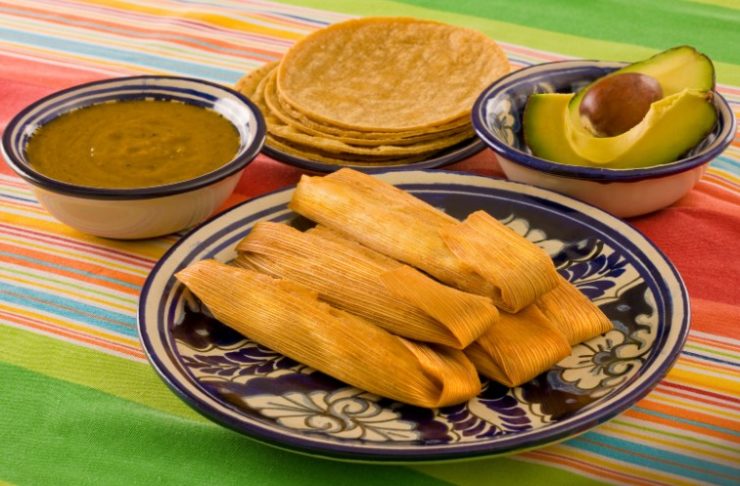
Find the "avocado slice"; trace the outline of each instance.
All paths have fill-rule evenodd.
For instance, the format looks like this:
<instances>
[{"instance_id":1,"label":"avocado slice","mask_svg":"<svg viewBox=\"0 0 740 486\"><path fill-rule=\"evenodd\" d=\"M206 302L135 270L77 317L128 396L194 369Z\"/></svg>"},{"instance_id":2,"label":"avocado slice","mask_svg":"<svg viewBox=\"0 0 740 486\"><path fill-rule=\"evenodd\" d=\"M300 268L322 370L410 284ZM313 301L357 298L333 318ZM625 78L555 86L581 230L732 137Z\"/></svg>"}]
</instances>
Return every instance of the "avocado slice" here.
<instances>
[{"instance_id":1,"label":"avocado slice","mask_svg":"<svg viewBox=\"0 0 740 486\"><path fill-rule=\"evenodd\" d=\"M576 94L535 94L530 96L523 115L524 139L534 155L560 163L611 168L639 168L673 161L700 141L713 128L717 118L716 111L710 100L711 93L685 89L653 103L648 113L642 121L623 134L612 137L597 137L582 128L572 124L568 108Z\"/></svg>"},{"instance_id":2,"label":"avocado slice","mask_svg":"<svg viewBox=\"0 0 740 486\"><path fill-rule=\"evenodd\" d=\"M714 68L710 59L690 46L680 46L662 52L646 60L631 64L593 82L575 94L534 94L529 97L523 116L523 128L525 141L534 155L560 163L613 168L633 168L650 166L673 161L700 141L714 126L717 116L711 97L715 82ZM641 73L657 80L662 91L662 98L653 102L640 122L624 132L614 136L597 136L581 117L579 106L589 89L606 78L625 73Z\"/></svg>"},{"instance_id":3,"label":"avocado slice","mask_svg":"<svg viewBox=\"0 0 740 486\"><path fill-rule=\"evenodd\" d=\"M565 129L569 103L576 94L547 93L530 95L524 109L522 120L524 141L534 155L549 160L561 163L573 165L592 166L590 162L574 151L565 135Z\"/></svg>"},{"instance_id":4,"label":"avocado slice","mask_svg":"<svg viewBox=\"0 0 740 486\"><path fill-rule=\"evenodd\" d=\"M579 109L581 101L590 88L600 81L607 77L633 72L647 75L657 80L662 89L663 96L666 97L686 89L691 89L701 91L712 91L715 86L715 73L713 64L709 58L692 47L684 45L663 51L645 60L633 63L596 80L580 90L569 103L568 108L575 123L580 120Z\"/></svg>"}]
</instances>

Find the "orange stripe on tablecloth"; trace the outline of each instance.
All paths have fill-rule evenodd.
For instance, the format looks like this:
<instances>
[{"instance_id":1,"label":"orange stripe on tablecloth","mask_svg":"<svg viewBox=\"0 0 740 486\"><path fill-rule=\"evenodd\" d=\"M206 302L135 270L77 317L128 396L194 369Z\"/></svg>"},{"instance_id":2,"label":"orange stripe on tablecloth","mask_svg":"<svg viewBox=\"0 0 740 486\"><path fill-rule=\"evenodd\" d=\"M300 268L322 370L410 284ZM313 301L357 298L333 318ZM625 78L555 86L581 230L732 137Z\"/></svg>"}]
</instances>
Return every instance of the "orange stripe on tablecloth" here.
<instances>
[{"instance_id":1,"label":"orange stripe on tablecloth","mask_svg":"<svg viewBox=\"0 0 740 486\"><path fill-rule=\"evenodd\" d=\"M81 332L75 331L70 329L49 324L42 321L25 317L12 313L0 311L0 314L6 321L25 329L30 329L48 335L52 335L64 338L67 340L84 344L90 346L104 349L129 356L139 359L145 359L145 355L141 349L119 344Z\"/></svg>"},{"instance_id":2,"label":"orange stripe on tablecloth","mask_svg":"<svg viewBox=\"0 0 740 486\"><path fill-rule=\"evenodd\" d=\"M718 406L722 408L740 411L740 399L733 397L717 393L704 389L695 387L691 387L676 383L668 382L664 381L656 387L655 391L665 394L683 398L686 400L690 400Z\"/></svg>"},{"instance_id":3,"label":"orange stripe on tablecloth","mask_svg":"<svg viewBox=\"0 0 740 486\"><path fill-rule=\"evenodd\" d=\"M36 242L40 245L45 245L53 247L63 247L72 251L80 251L123 265L129 265L133 268L139 268L143 271L149 271L157 259L142 256L124 251L102 244L96 244L96 243L35 230L31 228L21 228L0 223L0 231L4 231L6 235L21 238L26 241L32 241Z\"/></svg>"},{"instance_id":4,"label":"orange stripe on tablecloth","mask_svg":"<svg viewBox=\"0 0 740 486\"><path fill-rule=\"evenodd\" d=\"M641 401L636 405L640 408L632 408L626 411L625 415L635 419L642 420L648 423L660 424L672 428L679 428L691 431L702 435L715 437L731 443L737 443L739 438L735 435L725 433L714 428L703 427L683 422L679 422L653 414L644 413L638 409L641 408L670 416L674 416L683 418L697 422L703 422L718 427L726 428L729 430L736 430L740 424L736 421L728 420L717 417L704 414L686 408L682 408L661 404L654 400L648 398Z\"/></svg>"},{"instance_id":5,"label":"orange stripe on tablecloth","mask_svg":"<svg viewBox=\"0 0 740 486\"><path fill-rule=\"evenodd\" d=\"M45 87L51 92L68 85L71 79L76 84L101 78L100 71L109 66L94 65L88 66L70 62L70 53L59 54L26 45L20 45L10 44L5 41L0 41L3 47L0 56L3 61L4 71L9 72L14 71L33 70L34 76L23 80L24 84ZM43 60L36 57L29 58L26 54L30 51L36 53L47 53L55 62L50 65ZM109 74L114 74L121 69L117 69ZM40 70L40 64L44 66ZM110 72L106 68L105 73Z\"/></svg>"},{"instance_id":6,"label":"orange stripe on tablecloth","mask_svg":"<svg viewBox=\"0 0 740 486\"><path fill-rule=\"evenodd\" d=\"M710 372L711 374L691 369L684 369L683 356L672 369L668 375L668 380L692 384L701 387L705 387L709 386L713 389L730 396L737 396L740 391L740 377L737 372L727 374L730 378L726 378L716 373L712 373L714 370L710 367L702 367L703 370ZM692 368L698 368L694 363L687 365Z\"/></svg>"},{"instance_id":7,"label":"orange stripe on tablecloth","mask_svg":"<svg viewBox=\"0 0 740 486\"><path fill-rule=\"evenodd\" d=\"M17 209L24 212L29 212L35 214L46 216L47 218L51 216L45 209L36 202L24 202L11 200L7 200L3 202L3 209L5 210L5 207L10 208ZM0 213L0 221L9 221L14 218L9 213L7 216L3 216ZM6 213L7 215L7 211L3 211Z\"/></svg>"},{"instance_id":8,"label":"orange stripe on tablecloth","mask_svg":"<svg viewBox=\"0 0 740 486\"><path fill-rule=\"evenodd\" d=\"M88 0L89 4L101 5L108 9L114 9L129 12L133 11L142 14L154 16L183 18L204 26L215 26L221 29L240 31L248 31L269 37L275 37L295 41L305 36L305 34L278 30L272 27L260 25L219 13L213 13L204 9L197 10L188 5L166 7L162 8L141 3L130 2L123 0ZM259 14L249 14L250 18L258 17Z\"/></svg>"},{"instance_id":9,"label":"orange stripe on tablecloth","mask_svg":"<svg viewBox=\"0 0 740 486\"><path fill-rule=\"evenodd\" d=\"M653 393L652 399L667 406L676 406L682 408L690 408L699 413L714 417L719 417L736 422L740 425L740 413L727 406L701 400L696 397L688 395L683 395L661 391Z\"/></svg>"},{"instance_id":10,"label":"orange stripe on tablecloth","mask_svg":"<svg viewBox=\"0 0 740 486\"><path fill-rule=\"evenodd\" d=\"M731 364L726 364L713 361L704 360L693 356L689 356L684 352L681 357L681 364L688 365L701 370L712 372L725 372L729 374L737 374L736 379L740 380L740 374L738 374L738 367Z\"/></svg>"},{"instance_id":11,"label":"orange stripe on tablecloth","mask_svg":"<svg viewBox=\"0 0 740 486\"><path fill-rule=\"evenodd\" d=\"M697 347L707 347L716 348L716 352L722 352L726 351L730 353L740 353L740 346L731 343L719 341L715 339L704 339L698 338L693 334L689 339L689 345Z\"/></svg>"},{"instance_id":12,"label":"orange stripe on tablecloth","mask_svg":"<svg viewBox=\"0 0 740 486\"><path fill-rule=\"evenodd\" d=\"M692 330L696 330L701 332L705 335L709 333L715 336L717 340L726 338L736 343L738 336L738 327L737 323L740 322L740 307L729 302L719 302L721 301L693 297L691 301ZM733 210L733 203L726 196L731 195L730 191L722 190L722 193L716 196L723 199L722 204L728 207L722 211L728 211ZM711 187L715 188L708 184L704 183L703 188ZM737 207L740 207L740 197L737 198ZM693 331L688 338L692 339L695 333ZM724 214L733 214L724 212Z\"/></svg>"},{"instance_id":13,"label":"orange stripe on tablecloth","mask_svg":"<svg viewBox=\"0 0 740 486\"><path fill-rule=\"evenodd\" d=\"M200 35L196 38L208 39L209 46L194 41L193 30L181 26L177 24L158 22L162 19L158 17L148 17L149 23L156 22L156 26L146 27L131 23L123 23L126 19L122 18L120 22L110 21L100 17L95 18L96 27L85 26L79 27L73 24L77 22L87 23L91 22L91 18L62 12L57 12L55 23L62 24L71 24L70 27L87 30L101 30L100 28L105 26L120 29L125 29L130 33L139 33L138 39L149 38L161 42L171 42L180 46L190 47L195 50L205 52L220 53L220 48L225 48L240 51L244 57L251 57L255 54L263 54L274 57L277 51L264 49L253 45L246 47L236 43L227 41L224 37L218 37L215 31L210 35ZM49 11L28 8L24 10L25 16L37 21L38 19L28 13L37 13L43 15ZM166 33L179 34L177 39L170 39ZM210 32L199 29L198 34L205 34ZM292 21L289 25L299 25ZM121 35L112 32L111 35ZM175 20L185 20L179 18Z\"/></svg>"},{"instance_id":14,"label":"orange stripe on tablecloth","mask_svg":"<svg viewBox=\"0 0 740 486\"><path fill-rule=\"evenodd\" d=\"M109 287L128 294L136 295L139 287L143 285L145 277L132 275L101 266L88 263L80 260L56 256L50 262L49 253L10 245L0 242L0 252L6 252L10 255L4 258L8 261L16 264L65 276L76 280L93 281L104 287ZM67 271L62 267L69 267L88 273L83 276L77 273ZM110 281L110 277L117 280L130 285L119 284ZM49 262L54 264L56 268L51 268L41 262ZM105 276L107 279L98 279L97 275ZM29 260L17 257L19 256L27 257Z\"/></svg>"},{"instance_id":15,"label":"orange stripe on tablecloth","mask_svg":"<svg viewBox=\"0 0 740 486\"><path fill-rule=\"evenodd\" d=\"M740 179L733 180L732 175L728 172L713 168L711 171L704 174L703 179L717 185L719 185L728 190L733 191L740 191Z\"/></svg>"},{"instance_id":16,"label":"orange stripe on tablecloth","mask_svg":"<svg viewBox=\"0 0 740 486\"><path fill-rule=\"evenodd\" d=\"M113 77L160 73L160 70L134 64L109 61L69 52L60 53L35 46L10 44L0 40L2 51L0 58L11 59L17 64L22 61L33 65L33 69L44 79L48 78L51 84L36 83L36 86L49 87L43 90L45 94L79 84ZM83 74L56 77L50 76L54 72L58 72L66 66L72 66ZM16 72L22 72L23 68L16 68ZM27 104L34 100L28 98ZM24 82L25 85L34 84Z\"/></svg>"}]
</instances>

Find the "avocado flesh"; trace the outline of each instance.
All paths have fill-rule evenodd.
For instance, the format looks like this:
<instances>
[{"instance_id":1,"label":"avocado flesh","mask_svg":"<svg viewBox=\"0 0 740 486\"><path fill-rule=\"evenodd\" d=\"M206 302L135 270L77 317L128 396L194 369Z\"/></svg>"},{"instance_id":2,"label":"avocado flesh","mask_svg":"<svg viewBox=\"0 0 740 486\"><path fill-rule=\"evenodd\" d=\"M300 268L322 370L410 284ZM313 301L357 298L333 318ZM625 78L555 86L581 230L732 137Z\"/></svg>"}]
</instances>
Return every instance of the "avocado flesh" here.
<instances>
[{"instance_id":1,"label":"avocado flesh","mask_svg":"<svg viewBox=\"0 0 740 486\"><path fill-rule=\"evenodd\" d=\"M625 133L612 137L596 137L578 125L572 126L568 107L575 94L537 94L530 96L523 117L524 137L533 154L539 157L566 164L613 168L640 168L673 161L700 141L713 127L717 118L716 112L706 92L686 89L655 102L641 122Z\"/></svg>"},{"instance_id":2,"label":"avocado flesh","mask_svg":"<svg viewBox=\"0 0 740 486\"><path fill-rule=\"evenodd\" d=\"M565 129L568 103L573 99L574 93L563 94L557 93L549 94L534 94L529 97L524 111L522 121L524 137L524 141L534 155L541 158L560 163L574 165L591 166L592 164L574 151L565 135Z\"/></svg>"},{"instance_id":3,"label":"avocado flesh","mask_svg":"<svg viewBox=\"0 0 740 486\"><path fill-rule=\"evenodd\" d=\"M692 47L688 46L679 46L659 53L645 60L633 63L596 80L579 91L569 103L568 108L574 124L581 125L579 109L581 100L592 86L597 82L607 77L630 72L636 72L650 76L657 80L661 87L664 98L686 89L701 91L710 91L714 89L715 81L714 66L709 58Z\"/></svg>"}]
</instances>

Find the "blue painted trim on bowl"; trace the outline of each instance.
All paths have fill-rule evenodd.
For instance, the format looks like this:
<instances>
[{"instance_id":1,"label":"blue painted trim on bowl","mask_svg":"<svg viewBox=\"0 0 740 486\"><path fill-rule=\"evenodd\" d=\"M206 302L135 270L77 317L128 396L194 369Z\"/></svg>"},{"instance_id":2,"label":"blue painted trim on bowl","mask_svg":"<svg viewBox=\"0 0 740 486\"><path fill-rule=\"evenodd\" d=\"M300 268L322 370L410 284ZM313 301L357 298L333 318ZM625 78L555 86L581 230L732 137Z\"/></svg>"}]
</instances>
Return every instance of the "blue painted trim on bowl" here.
<instances>
[{"instance_id":1,"label":"blue painted trim on bowl","mask_svg":"<svg viewBox=\"0 0 740 486\"><path fill-rule=\"evenodd\" d=\"M685 343L689 330L690 311L687 290L678 272L662 251L653 244L637 229L590 205L543 189L537 189L546 196L556 196L574 204L592 208L599 215L605 217L605 221L581 213L577 210L552 200L497 188L475 187L473 192L486 193L492 191L509 192L513 199L543 200L552 210L574 212L586 218L578 223L596 228L604 234L612 234L614 240L628 248L630 254L645 254L637 244L620 233L616 233L607 221L614 220L627 226L643 237L644 243L659 255L679 286L683 317L677 340L667 354L669 358L652 371L650 378L639 387L622 397L609 408L604 408L587 415L582 423L572 427L554 426L526 438L513 437L501 444L469 444L423 451L416 448L390 450L382 447L366 447L361 450L340 444L318 444L301 437L288 437L265 427L243 422L233 417L225 416L177 384L177 377L173 376L158 356L151 352L153 346L149 336L143 304L151 292L154 277L172 254L184 244L189 236L223 215L240 210L243 206L276 194L291 192L293 188L278 190L238 205L194 228L164 254L153 268L142 289L138 313L138 325L140 337L147 356L165 383L190 406L206 417L241 433L245 433L256 440L282 448L331 458L357 461L409 463L463 459L495 455L513 451L522 446L533 447L554 442L589 429L621 413L647 394L667 373L673 365ZM651 286L656 296L663 295L668 299L662 305L670 307L675 306L669 290L662 281L655 280L655 276L660 275L653 261L646 259L639 262L654 281ZM238 224L243 226L246 222L258 220L275 211L273 206L218 231L206 239L198 242L198 248L203 248L226 234ZM422 188L437 189L444 183L428 185L407 183L400 186L412 190ZM446 174L455 174L447 171L418 171L439 174L441 178ZM521 183L505 182L514 187L532 187ZM648 363L652 363L657 355L652 352ZM178 303L173 298L170 310ZM666 329L662 329L659 339L663 338ZM463 184L452 182L446 185L454 186ZM158 329L160 336L166 329ZM158 304L163 310L164 301ZM659 294L655 289L663 290ZM636 380L636 375L629 383Z\"/></svg>"},{"instance_id":2,"label":"blue painted trim on bowl","mask_svg":"<svg viewBox=\"0 0 740 486\"><path fill-rule=\"evenodd\" d=\"M538 71L545 69L560 71L586 69L602 69L606 74L627 65L627 63L586 60L582 61L558 61L534 65L511 73L494 82L481 93L474 104L472 112L472 121L474 129L480 138L497 154L513 162L528 168L554 175L572 178L603 182L636 181L666 176L683 172L706 163L724 151L734 138L736 127L736 122L733 112L726 99L716 91L713 92L713 101L719 113L720 132L723 136L710 151L702 153L673 162L651 167L634 169L614 169L587 167L557 163L528 154L512 147L497 138L488 125L486 118L486 105L489 100L502 91L523 81L522 77L531 70ZM544 80L549 76L548 71L533 74L527 81Z\"/></svg>"},{"instance_id":3,"label":"blue painted trim on bowl","mask_svg":"<svg viewBox=\"0 0 740 486\"><path fill-rule=\"evenodd\" d=\"M339 165L320 162L286 153L270 146L268 141L263 148L263 153L281 162L303 169L319 173L330 173L345 167L350 167L358 171L370 174L374 174L394 171L428 169L448 166L478 153L486 148L486 144L474 135L471 139L462 142L439 153L428 159L416 162L393 165L384 165L380 163L376 165L357 165L350 162Z\"/></svg>"},{"instance_id":4,"label":"blue painted trim on bowl","mask_svg":"<svg viewBox=\"0 0 740 486\"><path fill-rule=\"evenodd\" d=\"M91 199L116 200L128 200L145 199L169 196L205 187L228 177L245 168L259 153L264 143L266 132L266 125L262 114L258 107L244 95L228 87L208 81L189 77L173 76L146 75L114 78L82 84L58 91L36 101L19 112L8 124L2 138L2 150L10 167L30 184L54 192ZM164 92L189 93L201 99L218 100L215 96L193 88L173 87L158 85L148 85L147 81L183 82L192 85L202 85L222 91L245 105L251 114L255 125L254 137L233 160L218 169L193 179L165 185L130 189L114 189L80 186L52 179L36 171L24 160L18 156L17 151L23 151L25 141L28 136L19 125L26 122L25 118L36 109L58 98L62 99L77 92L85 97L83 102L74 105L74 97L64 99L60 104L69 106L65 111L84 106L89 106L98 102L99 98L89 98L90 94L106 93L104 86L138 82L142 84L127 84L112 87L114 92L129 91L142 88L154 90L154 95L187 102L192 101L182 97L166 96ZM146 98L146 93L139 93L138 99ZM44 112L57 106L53 103L43 111ZM123 98L128 99L138 96L126 94ZM113 96L105 100L119 99ZM102 89L89 90L98 86ZM194 104L202 106L202 101Z\"/></svg>"}]
</instances>

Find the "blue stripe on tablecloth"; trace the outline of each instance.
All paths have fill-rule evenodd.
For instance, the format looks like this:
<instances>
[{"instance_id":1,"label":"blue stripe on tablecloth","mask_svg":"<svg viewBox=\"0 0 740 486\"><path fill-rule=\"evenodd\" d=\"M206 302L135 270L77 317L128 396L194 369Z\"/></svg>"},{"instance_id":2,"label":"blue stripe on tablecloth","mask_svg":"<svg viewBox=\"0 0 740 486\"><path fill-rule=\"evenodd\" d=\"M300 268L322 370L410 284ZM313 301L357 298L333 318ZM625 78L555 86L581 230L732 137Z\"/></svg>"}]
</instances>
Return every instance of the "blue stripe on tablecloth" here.
<instances>
[{"instance_id":1,"label":"blue stripe on tablecloth","mask_svg":"<svg viewBox=\"0 0 740 486\"><path fill-rule=\"evenodd\" d=\"M681 417L666 414L637 406L632 409L648 415L660 417L665 419L690 425L699 428L704 428L731 435L740 437L740 430L736 430L720 427L710 424Z\"/></svg>"},{"instance_id":2,"label":"blue stripe on tablecloth","mask_svg":"<svg viewBox=\"0 0 740 486\"><path fill-rule=\"evenodd\" d=\"M65 297L60 295L7 284L2 284L0 288L0 301L17 306L27 306L32 305L34 309L56 315L64 319L71 320L91 326L104 329L132 337L137 337L135 317L123 314L96 306L83 303L79 300Z\"/></svg>"},{"instance_id":3,"label":"blue stripe on tablecloth","mask_svg":"<svg viewBox=\"0 0 740 486\"><path fill-rule=\"evenodd\" d=\"M726 156L719 156L712 161L710 165L714 167L731 173L740 176L740 160L734 160L733 158Z\"/></svg>"},{"instance_id":4,"label":"blue stripe on tablecloth","mask_svg":"<svg viewBox=\"0 0 740 486\"><path fill-rule=\"evenodd\" d=\"M153 69L197 77L201 77L223 82L231 82L243 75L243 70L231 70L154 55L137 51L135 52L123 49L117 49L93 43L87 43L18 30L0 27L0 37L5 42L12 42L79 55L92 56L97 58L135 64Z\"/></svg>"},{"instance_id":5,"label":"blue stripe on tablecloth","mask_svg":"<svg viewBox=\"0 0 740 486\"><path fill-rule=\"evenodd\" d=\"M95 279L112 283L129 288L138 290L140 285L135 284L97 273L78 269L72 267L66 266L50 261L37 259L23 255L0 251L0 257L11 257L15 259L22 260L41 266L45 266L51 268L86 277L95 278Z\"/></svg>"},{"instance_id":6,"label":"blue stripe on tablecloth","mask_svg":"<svg viewBox=\"0 0 740 486\"><path fill-rule=\"evenodd\" d=\"M591 432L567 441L568 446L609 457L630 463L700 481L706 481L706 477L711 477L720 484L729 486L738 484L737 480L740 476L740 468L728 466L696 458L691 456L649 446L639 442L625 440L595 432Z\"/></svg>"},{"instance_id":7,"label":"blue stripe on tablecloth","mask_svg":"<svg viewBox=\"0 0 740 486\"><path fill-rule=\"evenodd\" d=\"M682 353L683 354L700 360L713 362L733 367L740 367L740 363L718 358L708 356L704 354L692 352L688 352L684 350Z\"/></svg>"}]
</instances>

